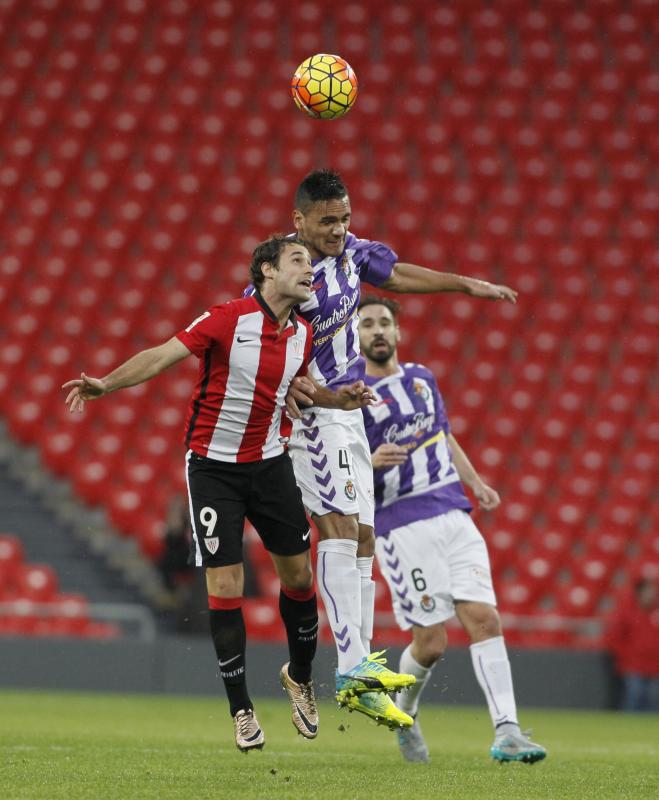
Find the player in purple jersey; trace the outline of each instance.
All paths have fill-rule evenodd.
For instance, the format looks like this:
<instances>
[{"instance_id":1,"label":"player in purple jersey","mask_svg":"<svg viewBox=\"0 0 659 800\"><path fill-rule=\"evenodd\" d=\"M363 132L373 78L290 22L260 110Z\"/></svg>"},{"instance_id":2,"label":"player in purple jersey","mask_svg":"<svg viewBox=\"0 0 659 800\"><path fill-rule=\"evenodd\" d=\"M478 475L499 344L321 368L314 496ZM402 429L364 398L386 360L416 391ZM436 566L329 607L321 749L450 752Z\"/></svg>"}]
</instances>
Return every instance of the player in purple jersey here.
<instances>
[{"instance_id":1,"label":"player in purple jersey","mask_svg":"<svg viewBox=\"0 0 659 800\"><path fill-rule=\"evenodd\" d=\"M501 504L497 492L482 480L451 432L444 403L432 373L423 365L398 362L397 347L400 335L397 319L398 305L384 297L364 297L360 307L360 341L366 361L366 380L377 400L363 411L374 471L376 552L379 564L389 586L397 622L403 630L412 630L412 641L401 656L400 669L416 676L417 682L397 702L404 711L416 719L420 694L430 678L432 668L448 646L444 622L456 614L471 639L471 655L476 677L486 697L495 732L495 740L490 751L493 758L502 761L516 760L532 763L546 757L546 750L523 735L518 724L511 672L496 603L486 543L469 516L472 507L461 485L466 482L482 509L491 510ZM413 726L398 733L401 752L408 761L429 761L428 750L416 720Z\"/></svg>"},{"instance_id":2,"label":"player in purple jersey","mask_svg":"<svg viewBox=\"0 0 659 800\"><path fill-rule=\"evenodd\" d=\"M307 406L313 402L313 388L307 379L295 382L289 394L289 413L297 419L289 448L304 501L319 529L318 564L318 585L337 646L336 700L373 718L396 725L412 725L409 716L401 719L387 694L364 691L369 684L361 678L370 678L382 654L369 655L373 624L375 588L372 579L372 566L375 549L373 475L361 411L335 413L313 408L301 415L295 401ZM309 373L320 385L337 386L364 376L364 363L359 350L358 311L361 281L395 292L414 293L457 291L488 299L516 301L516 293L507 287L437 271L399 261L397 254L383 243L358 238L349 232L351 205L347 190L338 173L322 169L308 174L296 191L293 220L297 235L312 254L314 296L297 308L301 316L313 325L313 339ZM364 694L355 696L355 686Z\"/></svg>"}]
</instances>

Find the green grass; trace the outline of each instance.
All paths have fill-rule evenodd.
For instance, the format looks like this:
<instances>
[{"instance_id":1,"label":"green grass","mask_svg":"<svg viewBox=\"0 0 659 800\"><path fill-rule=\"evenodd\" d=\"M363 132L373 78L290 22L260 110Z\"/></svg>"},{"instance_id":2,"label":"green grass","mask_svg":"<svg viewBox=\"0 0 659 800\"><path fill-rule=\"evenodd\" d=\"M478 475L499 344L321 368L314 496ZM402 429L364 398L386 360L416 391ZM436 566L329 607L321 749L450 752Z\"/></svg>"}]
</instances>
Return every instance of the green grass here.
<instances>
[{"instance_id":1,"label":"green grass","mask_svg":"<svg viewBox=\"0 0 659 800\"><path fill-rule=\"evenodd\" d=\"M355 798L418 800L505 798L576 800L615 798L638 800L659 798L659 717L583 712L525 710L522 721L551 752L547 760L532 766L520 764L498 765L489 760L490 724L485 709L425 707L422 724L432 753L431 765L407 764L400 759L394 735L359 715L341 711L329 704L321 705L321 734L311 743L294 734L284 701L258 701L257 712L267 738L265 751L241 754L234 748L231 723L223 701L217 698L110 695L0 691L0 796L5 800L23 798L86 800L149 798L206 799L273 798L349 800Z\"/></svg>"}]
</instances>

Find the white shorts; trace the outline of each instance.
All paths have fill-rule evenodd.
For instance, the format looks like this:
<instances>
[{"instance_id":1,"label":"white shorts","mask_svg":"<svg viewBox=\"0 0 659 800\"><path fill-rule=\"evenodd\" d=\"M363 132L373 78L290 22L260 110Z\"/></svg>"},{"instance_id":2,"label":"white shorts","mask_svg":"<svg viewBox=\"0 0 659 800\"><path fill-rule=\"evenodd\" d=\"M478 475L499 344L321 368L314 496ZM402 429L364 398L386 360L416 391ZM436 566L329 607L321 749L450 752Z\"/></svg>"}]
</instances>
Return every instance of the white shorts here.
<instances>
[{"instance_id":1,"label":"white shorts","mask_svg":"<svg viewBox=\"0 0 659 800\"><path fill-rule=\"evenodd\" d=\"M405 631L415 625L425 627L446 621L455 614L455 600L482 602L497 606L486 543L467 512L455 509L435 517L392 530L387 538L377 537L376 552L378 563L390 589L394 611L398 625Z\"/></svg>"},{"instance_id":2,"label":"white shorts","mask_svg":"<svg viewBox=\"0 0 659 800\"><path fill-rule=\"evenodd\" d=\"M373 475L370 450L364 427L362 410L345 411L333 409L315 409L305 413L304 419L295 421L289 447L297 483L301 490L304 503L311 515L321 516L331 512L337 512L343 515L358 514L360 523L374 526L374 506Z\"/></svg>"}]
</instances>

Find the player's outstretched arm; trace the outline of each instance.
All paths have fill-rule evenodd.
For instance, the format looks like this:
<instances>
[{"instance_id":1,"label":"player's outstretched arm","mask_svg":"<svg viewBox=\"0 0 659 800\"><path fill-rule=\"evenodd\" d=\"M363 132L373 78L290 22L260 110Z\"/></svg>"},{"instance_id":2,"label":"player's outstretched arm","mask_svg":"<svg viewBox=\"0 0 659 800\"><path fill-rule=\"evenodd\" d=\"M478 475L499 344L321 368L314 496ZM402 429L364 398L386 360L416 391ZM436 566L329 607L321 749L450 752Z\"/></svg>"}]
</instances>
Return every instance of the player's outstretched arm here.
<instances>
[{"instance_id":1,"label":"player's outstretched arm","mask_svg":"<svg viewBox=\"0 0 659 800\"><path fill-rule=\"evenodd\" d=\"M308 407L312 405L327 408L334 408L344 410L354 410L374 403L375 397L369 388L361 380L349 385L340 387L335 391L321 385L307 375L294 378L289 388L286 398L286 408L290 418L299 419L303 416L299 406Z\"/></svg>"},{"instance_id":2,"label":"player's outstretched arm","mask_svg":"<svg viewBox=\"0 0 659 800\"><path fill-rule=\"evenodd\" d=\"M392 274L380 287L385 290L400 293L416 293L461 292L476 297L495 300L505 300L516 303L517 292L507 286L493 284L479 279L448 273L440 272L413 264L397 262L394 267Z\"/></svg>"},{"instance_id":3,"label":"player's outstretched arm","mask_svg":"<svg viewBox=\"0 0 659 800\"><path fill-rule=\"evenodd\" d=\"M374 403L376 398L368 386L362 381L358 381L350 385L345 385L340 387L335 391L319 386L316 391L315 404L327 408L337 408L343 410L353 410L365 407Z\"/></svg>"},{"instance_id":4,"label":"player's outstretched arm","mask_svg":"<svg viewBox=\"0 0 659 800\"><path fill-rule=\"evenodd\" d=\"M459 475L462 482L469 486L478 502L480 507L485 510L492 510L496 508L500 505L500 498L497 492L483 481L464 451L458 443L452 433L447 437L453 460Z\"/></svg>"},{"instance_id":5,"label":"player's outstretched arm","mask_svg":"<svg viewBox=\"0 0 659 800\"><path fill-rule=\"evenodd\" d=\"M142 351L133 356L103 378L93 378L82 373L80 379L74 379L63 384L62 389L70 390L65 400L71 412L82 411L86 401L97 399L108 393L144 382L191 354L187 347L176 336L159 346Z\"/></svg>"}]
</instances>

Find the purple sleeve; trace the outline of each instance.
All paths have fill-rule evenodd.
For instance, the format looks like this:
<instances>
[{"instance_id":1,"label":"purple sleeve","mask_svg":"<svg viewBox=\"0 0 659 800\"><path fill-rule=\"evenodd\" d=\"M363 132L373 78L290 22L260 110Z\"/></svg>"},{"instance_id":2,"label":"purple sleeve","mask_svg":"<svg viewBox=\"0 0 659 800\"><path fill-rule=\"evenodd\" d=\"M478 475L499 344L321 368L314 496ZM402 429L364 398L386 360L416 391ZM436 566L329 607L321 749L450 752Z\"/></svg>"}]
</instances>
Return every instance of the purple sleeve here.
<instances>
[{"instance_id":1,"label":"purple sleeve","mask_svg":"<svg viewBox=\"0 0 659 800\"><path fill-rule=\"evenodd\" d=\"M451 431L450 424L444 401L434 376L429 372L429 376L432 381L432 383L434 390L436 409L436 415L447 436Z\"/></svg>"},{"instance_id":2,"label":"purple sleeve","mask_svg":"<svg viewBox=\"0 0 659 800\"><path fill-rule=\"evenodd\" d=\"M394 266L398 259L397 254L383 243L375 241L363 240L358 240L357 245L361 258L360 279L376 287L381 285L391 276Z\"/></svg>"}]
</instances>

